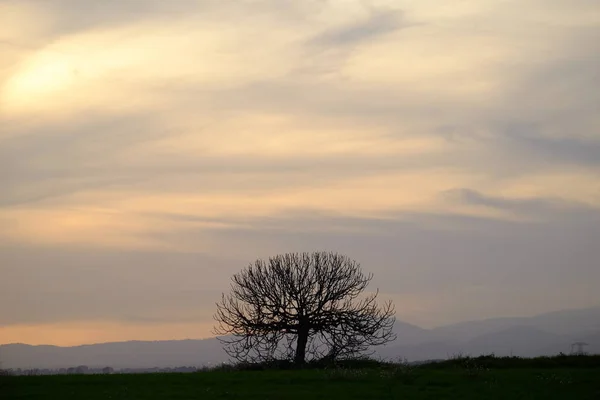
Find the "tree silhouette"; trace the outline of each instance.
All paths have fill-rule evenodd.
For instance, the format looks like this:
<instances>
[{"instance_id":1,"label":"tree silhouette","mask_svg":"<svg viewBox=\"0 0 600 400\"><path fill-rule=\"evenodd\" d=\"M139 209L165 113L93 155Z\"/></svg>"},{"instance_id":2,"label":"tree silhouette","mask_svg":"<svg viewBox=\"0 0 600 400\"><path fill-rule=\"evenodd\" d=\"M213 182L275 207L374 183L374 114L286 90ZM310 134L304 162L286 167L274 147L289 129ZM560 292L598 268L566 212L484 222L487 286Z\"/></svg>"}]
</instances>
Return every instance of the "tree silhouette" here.
<instances>
[{"instance_id":1,"label":"tree silhouette","mask_svg":"<svg viewBox=\"0 0 600 400\"><path fill-rule=\"evenodd\" d=\"M269 258L268 261L258 260L233 276L230 295L223 294L221 301L217 303L215 318L218 324L213 331L224 345L227 354L239 361L250 362L286 359L300 365L307 360L325 357L332 359L347 358L368 352L372 346L381 345L395 339L392 329L395 321L393 304L387 301L381 308L376 302L378 291L372 294L362 294L374 275L363 273L359 264L345 256L329 252L290 253Z\"/></svg>"}]
</instances>

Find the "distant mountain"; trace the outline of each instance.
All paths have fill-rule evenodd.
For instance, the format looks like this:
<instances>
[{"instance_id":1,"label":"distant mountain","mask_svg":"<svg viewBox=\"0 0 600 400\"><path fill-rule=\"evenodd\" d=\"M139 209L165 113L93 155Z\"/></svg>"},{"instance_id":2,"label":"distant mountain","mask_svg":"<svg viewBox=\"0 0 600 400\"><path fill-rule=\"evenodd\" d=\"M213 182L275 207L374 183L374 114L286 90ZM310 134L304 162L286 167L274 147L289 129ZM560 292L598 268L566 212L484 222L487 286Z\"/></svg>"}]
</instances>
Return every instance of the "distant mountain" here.
<instances>
[{"instance_id":1,"label":"distant mountain","mask_svg":"<svg viewBox=\"0 0 600 400\"><path fill-rule=\"evenodd\" d=\"M397 342L376 350L378 356L387 359L405 359L411 361L446 358L461 355L469 355L473 356L493 353L499 356L510 355L529 357L570 352L572 342L580 341L590 344L584 349L591 353L600 354L600 307L595 308L568 310L553 312L530 317L499 318L477 321L469 321L424 331L421 336L421 340L414 340L414 336L410 336L408 341L404 342L399 333Z\"/></svg>"},{"instance_id":2,"label":"distant mountain","mask_svg":"<svg viewBox=\"0 0 600 400\"><path fill-rule=\"evenodd\" d=\"M518 326L525 326L535 328L552 334L569 336L574 339L583 333L591 333L600 331L600 307L583 309L566 310L547 313L531 317L497 318L484 320L463 322L455 324L439 327L431 330L431 335L437 338L448 340L465 341L471 340L478 336L503 330Z\"/></svg>"},{"instance_id":3,"label":"distant mountain","mask_svg":"<svg viewBox=\"0 0 600 400\"><path fill-rule=\"evenodd\" d=\"M397 336L397 340L393 343L396 345L402 344L404 345L421 343L430 339L431 338L431 334L429 330L398 320L395 321L394 328L394 332Z\"/></svg>"},{"instance_id":4,"label":"distant mountain","mask_svg":"<svg viewBox=\"0 0 600 400\"><path fill-rule=\"evenodd\" d=\"M5 368L65 368L82 365L86 365L90 367L137 368L195 366L224 362L227 358L220 343L216 338L201 340L161 341L146 342L136 341L96 344L71 347L45 346L34 346L23 344L0 345L0 357Z\"/></svg>"},{"instance_id":5,"label":"distant mountain","mask_svg":"<svg viewBox=\"0 0 600 400\"><path fill-rule=\"evenodd\" d=\"M396 341L377 349L376 356L387 359L415 361L431 359L443 359L462 354L475 356L485 354L528 356L551 355L570 351L570 344L578 340L588 343L587 352L600 354L600 307L588 309L560 311L527 318L500 318L481 321L470 321L429 330L397 320L394 329L398 337ZM74 347L34 346L23 344L0 345L0 359L4 368L65 368L83 365L90 367L137 368L199 366L219 363L228 360L219 341L215 338L200 340L164 341L147 342L135 341L87 345Z\"/></svg>"},{"instance_id":6,"label":"distant mountain","mask_svg":"<svg viewBox=\"0 0 600 400\"><path fill-rule=\"evenodd\" d=\"M386 348L380 348L376 349L375 356L384 360L397 361L411 361L409 362L439 359L445 359L450 358L461 353L461 348L454 342L432 341L415 344L386 346Z\"/></svg>"},{"instance_id":7,"label":"distant mountain","mask_svg":"<svg viewBox=\"0 0 600 400\"><path fill-rule=\"evenodd\" d=\"M571 340L567 337L546 332L530 326L515 326L501 331L481 335L459 346L465 353L474 355L487 354L493 353L499 356L507 356L514 355L530 357L538 356L546 354L552 349L552 354L556 354L562 351L568 353Z\"/></svg>"}]
</instances>

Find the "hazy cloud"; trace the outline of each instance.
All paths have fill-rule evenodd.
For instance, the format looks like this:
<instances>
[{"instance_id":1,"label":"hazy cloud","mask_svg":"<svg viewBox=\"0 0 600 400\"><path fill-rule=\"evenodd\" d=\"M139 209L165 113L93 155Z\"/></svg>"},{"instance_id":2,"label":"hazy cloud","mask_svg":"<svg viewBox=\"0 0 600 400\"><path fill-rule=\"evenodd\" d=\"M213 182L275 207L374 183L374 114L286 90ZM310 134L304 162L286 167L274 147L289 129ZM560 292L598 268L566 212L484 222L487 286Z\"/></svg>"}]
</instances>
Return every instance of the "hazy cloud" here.
<instances>
[{"instance_id":1,"label":"hazy cloud","mask_svg":"<svg viewBox=\"0 0 600 400\"><path fill-rule=\"evenodd\" d=\"M541 214L547 217L551 217L559 216L570 211L586 211L592 215L596 213L600 216L600 210L588 206L555 198L528 198L516 199L488 196L474 190L464 188L462 189L453 189L444 193L446 198L467 204L469 204L516 212L525 216L536 216Z\"/></svg>"},{"instance_id":2,"label":"hazy cloud","mask_svg":"<svg viewBox=\"0 0 600 400\"><path fill-rule=\"evenodd\" d=\"M375 10L363 21L359 21L349 25L327 31L312 39L310 43L314 45L329 47L349 46L353 46L369 40L376 40L378 36L384 35L405 27L402 13L395 11L389 11Z\"/></svg>"},{"instance_id":3,"label":"hazy cloud","mask_svg":"<svg viewBox=\"0 0 600 400\"><path fill-rule=\"evenodd\" d=\"M565 0L466 1L450 5L437 0L223 1L33 1L0 1L0 272L0 323L4 326L0 341L11 341L24 331L32 341L42 324L75 324L78 333L65 342L85 341L84 323L115 324L123 339L153 329L168 337L169 326L207 336L214 300L234 272L256 258L283 251L325 249L345 251L375 273L378 286L399 303L400 317L426 325L499 315L543 312L556 308L596 305L600 300L595 289L599 217L600 99L598 92L600 10L596 0L573 3Z\"/></svg>"}]
</instances>

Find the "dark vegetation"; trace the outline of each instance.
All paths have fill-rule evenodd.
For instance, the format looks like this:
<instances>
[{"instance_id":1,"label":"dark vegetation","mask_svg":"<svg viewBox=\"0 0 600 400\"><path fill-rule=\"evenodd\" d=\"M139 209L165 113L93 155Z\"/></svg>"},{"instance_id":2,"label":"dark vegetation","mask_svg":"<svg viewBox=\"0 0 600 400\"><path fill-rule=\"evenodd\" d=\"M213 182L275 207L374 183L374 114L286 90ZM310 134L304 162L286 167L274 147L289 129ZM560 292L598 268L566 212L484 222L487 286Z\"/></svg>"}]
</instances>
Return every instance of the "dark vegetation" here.
<instances>
[{"instance_id":1,"label":"dark vegetation","mask_svg":"<svg viewBox=\"0 0 600 400\"><path fill-rule=\"evenodd\" d=\"M0 376L0 398L7 399L257 399L477 399L600 399L600 356L561 356L524 359L513 357L499 358L491 355L473 358L459 357L445 361L418 365L380 362L368 359L346 360L330 364L308 363L300 367L289 362L228 365L189 374L91 375L36 376Z\"/></svg>"}]
</instances>

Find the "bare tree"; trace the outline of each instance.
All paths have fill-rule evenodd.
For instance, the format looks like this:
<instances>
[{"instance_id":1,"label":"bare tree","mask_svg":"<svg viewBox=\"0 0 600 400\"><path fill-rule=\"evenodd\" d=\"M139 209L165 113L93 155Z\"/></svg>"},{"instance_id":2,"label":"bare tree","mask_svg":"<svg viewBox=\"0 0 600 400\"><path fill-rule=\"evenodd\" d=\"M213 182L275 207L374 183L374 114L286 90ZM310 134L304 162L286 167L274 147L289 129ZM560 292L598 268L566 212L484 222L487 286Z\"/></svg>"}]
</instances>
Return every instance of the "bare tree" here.
<instances>
[{"instance_id":1,"label":"bare tree","mask_svg":"<svg viewBox=\"0 0 600 400\"><path fill-rule=\"evenodd\" d=\"M345 256L336 253L316 252L312 253L291 253L272 257L267 261L257 260L232 278L231 292L218 302L215 317L218 324L214 332L224 344L225 350L229 356L241 361L251 362L282 359L293 360L295 364L302 364L308 359L327 357L331 359L347 358L368 352L372 346L382 345L396 338L392 330L395 321L393 304L387 301L381 308L376 301L378 292L366 295L362 294L374 275L363 273L359 264Z\"/></svg>"}]
</instances>

